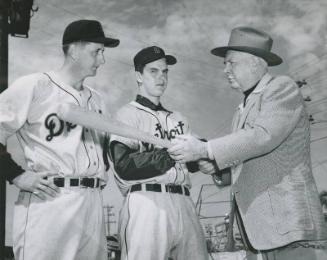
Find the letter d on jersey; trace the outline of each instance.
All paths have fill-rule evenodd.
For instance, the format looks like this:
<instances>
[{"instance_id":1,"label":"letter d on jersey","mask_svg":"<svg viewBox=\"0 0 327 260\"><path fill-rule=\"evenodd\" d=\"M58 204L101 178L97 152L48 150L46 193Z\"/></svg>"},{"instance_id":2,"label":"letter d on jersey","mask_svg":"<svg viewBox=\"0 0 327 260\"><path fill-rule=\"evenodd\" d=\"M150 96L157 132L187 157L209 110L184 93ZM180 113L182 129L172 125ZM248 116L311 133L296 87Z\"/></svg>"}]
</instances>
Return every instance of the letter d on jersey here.
<instances>
[{"instance_id":1,"label":"letter d on jersey","mask_svg":"<svg viewBox=\"0 0 327 260\"><path fill-rule=\"evenodd\" d=\"M52 140L54 136L58 136L59 135L63 132L64 126L64 121L59 119L59 117L54 113L48 115L45 121L45 126L49 131L49 135L45 136L47 141L51 141Z\"/></svg>"}]
</instances>

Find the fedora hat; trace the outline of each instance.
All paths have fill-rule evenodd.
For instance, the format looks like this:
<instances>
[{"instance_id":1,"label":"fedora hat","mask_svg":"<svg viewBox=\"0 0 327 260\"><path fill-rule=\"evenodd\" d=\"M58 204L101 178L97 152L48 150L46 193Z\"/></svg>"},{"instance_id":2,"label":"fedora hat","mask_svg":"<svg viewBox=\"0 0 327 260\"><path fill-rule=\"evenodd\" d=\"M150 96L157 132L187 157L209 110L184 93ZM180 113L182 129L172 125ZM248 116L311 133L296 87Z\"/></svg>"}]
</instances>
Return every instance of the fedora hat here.
<instances>
[{"instance_id":1,"label":"fedora hat","mask_svg":"<svg viewBox=\"0 0 327 260\"><path fill-rule=\"evenodd\" d=\"M277 55L271 51L273 41L271 37L266 33L262 31L249 27L237 27L232 30L228 44L227 46L215 48L210 52L214 55L222 57L226 57L225 56L228 50L233 50L237 51L246 52L262 58L267 62L268 66L273 66L278 65L282 63L282 59Z\"/></svg>"}]
</instances>

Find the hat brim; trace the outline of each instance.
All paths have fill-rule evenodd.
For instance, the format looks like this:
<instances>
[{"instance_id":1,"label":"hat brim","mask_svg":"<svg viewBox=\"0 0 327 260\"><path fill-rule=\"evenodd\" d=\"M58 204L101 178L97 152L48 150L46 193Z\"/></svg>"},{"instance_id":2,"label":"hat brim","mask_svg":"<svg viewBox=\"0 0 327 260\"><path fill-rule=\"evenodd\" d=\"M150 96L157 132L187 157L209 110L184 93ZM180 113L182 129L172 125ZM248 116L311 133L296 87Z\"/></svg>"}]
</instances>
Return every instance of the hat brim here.
<instances>
[{"instance_id":1,"label":"hat brim","mask_svg":"<svg viewBox=\"0 0 327 260\"><path fill-rule=\"evenodd\" d=\"M111 48L116 47L120 44L120 40L118 39L111 38L105 37L100 37L102 38L97 38L87 39L84 41L98 43L103 43L105 47L109 47Z\"/></svg>"},{"instance_id":2,"label":"hat brim","mask_svg":"<svg viewBox=\"0 0 327 260\"><path fill-rule=\"evenodd\" d=\"M223 46L225 47L220 47L212 49L211 52L214 55L221 57L225 57L227 52L227 51L232 50L244 52L249 53L262 58L267 62L268 66L275 66L280 64L284 61L279 56L274 53L267 51L266 51L262 49L245 46Z\"/></svg>"},{"instance_id":3,"label":"hat brim","mask_svg":"<svg viewBox=\"0 0 327 260\"><path fill-rule=\"evenodd\" d=\"M168 64L169 65L173 65L177 63L177 59L173 56L171 55L165 55L167 65Z\"/></svg>"}]
</instances>

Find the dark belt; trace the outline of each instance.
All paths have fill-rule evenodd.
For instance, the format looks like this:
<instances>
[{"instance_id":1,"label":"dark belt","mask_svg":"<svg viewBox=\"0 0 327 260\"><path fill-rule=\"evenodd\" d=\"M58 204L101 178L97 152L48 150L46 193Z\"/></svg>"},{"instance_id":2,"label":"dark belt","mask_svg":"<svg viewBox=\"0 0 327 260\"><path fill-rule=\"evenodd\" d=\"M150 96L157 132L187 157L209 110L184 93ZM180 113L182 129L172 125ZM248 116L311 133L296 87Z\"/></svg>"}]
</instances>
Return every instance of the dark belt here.
<instances>
[{"instance_id":1,"label":"dark belt","mask_svg":"<svg viewBox=\"0 0 327 260\"><path fill-rule=\"evenodd\" d=\"M54 178L53 179L53 183L58 187L75 187L82 186L80 187L98 188L100 185L100 179L98 178L86 178L88 177L80 178L70 178L56 177ZM66 186L65 184L66 181Z\"/></svg>"},{"instance_id":2,"label":"dark belt","mask_svg":"<svg viewBox=\"0 0 327 260\"><path fill-rule=\"evenodd\" d=\"M189 189L183 186L179 185L170 185L152 184L134 184L136 185L132 185L130 189L130 192L141 191L163 192L174 193L181 194L187 196L191 195L190 194ZM165 190L161 190L163 186Z\"/></svg>"}]
</instances>

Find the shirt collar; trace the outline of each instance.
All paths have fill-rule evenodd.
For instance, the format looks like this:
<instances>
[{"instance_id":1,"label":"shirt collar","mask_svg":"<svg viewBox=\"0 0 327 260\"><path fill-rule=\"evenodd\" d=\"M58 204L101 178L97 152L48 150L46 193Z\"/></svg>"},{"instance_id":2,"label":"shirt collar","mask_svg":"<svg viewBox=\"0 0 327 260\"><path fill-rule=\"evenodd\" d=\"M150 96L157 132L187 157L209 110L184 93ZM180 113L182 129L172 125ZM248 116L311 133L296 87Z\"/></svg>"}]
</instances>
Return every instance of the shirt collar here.
<instances>
[{"instance_id":1,"label":"shirt collar","mask_svg":"<svg viewBox=\"0 0 327 260\"><path fill-rule=\"evenodd\" d=\"M248 96L252 93L257 86L260 81L260 79L253 87L243 92L244 96L244 98L243 105L245 106Z\"/></svg>"},{"instance_id":2,"label":"shirt collar","mask_svg":"<svg viewBox=\"0 0 327 260\"><path fill-rule=\"evenodd\" d=\"M164 108L161 104L160 102L158 105L156 105L148 99L145 97L141 95L137 95L136 100L136 102L152 110L157 111L163 111L170 112Z\"/></svg>"}]
</instances>

